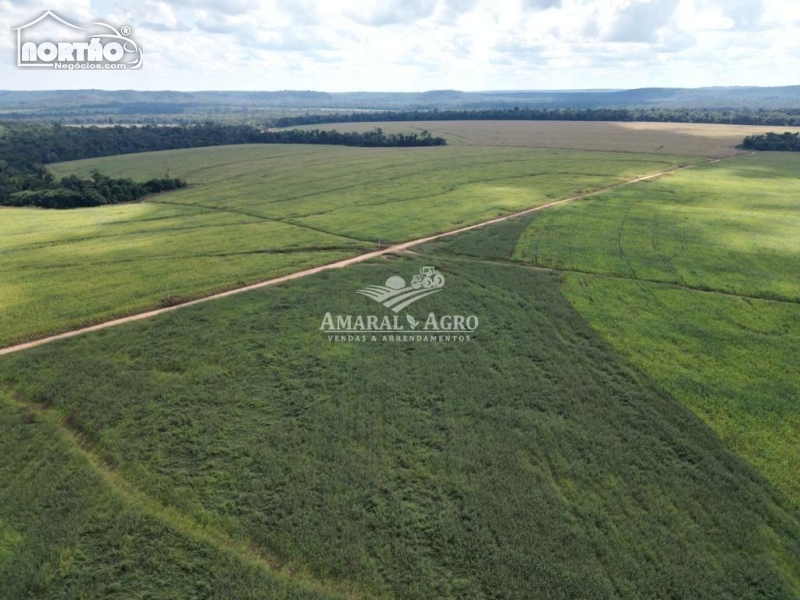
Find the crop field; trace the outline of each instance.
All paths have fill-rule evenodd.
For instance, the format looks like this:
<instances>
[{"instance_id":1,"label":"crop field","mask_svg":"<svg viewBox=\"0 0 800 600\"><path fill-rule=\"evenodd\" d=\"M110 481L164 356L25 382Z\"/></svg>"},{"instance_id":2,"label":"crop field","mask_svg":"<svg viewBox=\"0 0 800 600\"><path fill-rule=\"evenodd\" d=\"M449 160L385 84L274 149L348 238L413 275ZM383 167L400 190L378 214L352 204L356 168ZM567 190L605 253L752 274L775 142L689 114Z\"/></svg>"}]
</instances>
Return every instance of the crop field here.
<instances>
[{"instance_id":1,"label":"crop field","mask_svg":"<svg viewBox=\"0 0 800 600\"><path fill-rule=\"evenodd\" d=\"M720 156L731 132L702 126L633 124L617 139L606 129L608 152L526 147L533 130L513 131L508 122L444 122L441 127L459 127L460 141L441 148L350 148L278 145L218 147L128 155L51 165L58 176L98 169L109 176L186 178L189 187L141 203L61 211L0 209L0 345L193 298L693 163L694 167L344 267L0 357L0 598L788 600L800 597L800 156L765 152L708 163L704 157ZM391 315L391 311L357 291L435 265L447 284L397 316L411 328L431 314L477 315L480 325L470 341L335 341L320 329L324 315ZM558 123L583 148L599 142L604 130ZM540 142L552 123L525 122L537 129ZM666 140L652 151L619 152Z\"/></svg>"},{"instance_id":2,"label":"crop field","mask_svg":"<svg viewBox=\"0 0 800 600\"><path fill-rule=\"evenodd\" d=\"M224 290L358 254L382 244L424 236L672 168L698 159L520 148L352 148L329 146L256 145L219 147L135 154L51 165L57 177L72 173L88 176L94 168L112 177L127 176L140 180L168 175L187 179L190 188L160 195L144 203L65 211L0 209L0 346L11 343Z\"/></svg>"},{"instance_id":3,"label":"crop field","mask_svg":"<svg viewBox=\"0 0 800 600\"><path fill-rule=\"evenodd\" d=\"M63 428L58 420L37 408L25 407L0 391L0 492L0 579L3 599L41 598L263 598L313 600L348 598L346 594L326 591L300 574L266 569L262 558L225 537L181 518L125 484L90 453L79 438Z\"/></svg>"},{"instance_id":4,"label":"crop field","mask_svg":"<svg viewBox=\"0 0 800 600\"><path fill-rule=\"evenodd\" d=\"M486 146L541 147L627 152L650 154L669 154L715 158L731 156L741 153L736 147L747 136L774 131L776 127L737 125L715 125L684 123L533 121L412 121L406 122L340 123L303 126L299 129L331 129L362 132L379 127L388 133L406 133L426 130L435 135L445 137L451 146Z\"/></svg>"},{"instance_id":5,"label":"crop field","mask_svg":"<svg viewBox=\"0 0 800 600\"><path fill-rule=\"evenodd\" d=\"M175 302L354 255L372 247L368 244L274 221L186 206L144 203L61 212L26 209L0 209L0 245L3 249L0 264L0 345Z\"/></svg>"},{"instance_id":6,"label":"crop field","mask_svg":"<svg viewBox=\"0 0 800 600\"><path fill-rule=\"evenodd\" d=\"M170 590L249 599L256 589L287 593L287 572L297 597L428 598L794 598L800 591L800 524L781 496L698 419L613 351L561 294L558 275L518 264L499 264L441 253L437 244L425 254L388 257L30 350L0 361L4 427L23 442L0 454L9 495L21 501L0 503L0 522L6 526L0 574L20 596L64 597L71 590L89 590L101 597L145 592L154 557L165 557L157 578ZM448 279L445 290L414 305L413 313L477 314L482 324L469 343L336 343L319 330L323 313L370 313L380 306L354 292L363 285L417 272L424 265L437 265ZM65 480L37 471L53 452L81 478ZM88 520L70 510L73 502L82 507L105 506L106 510ZM59 527L24 502L32 496Z\"/></svg>"},{"instance_id":7,"label":"crop field","mask_svg":"<svg viewBox=\"0 0 800 600\"><path fill-rule=\"evenodd\" d=\"M524 222L497 229L477 245L467 236L447 245L457 253L474 253L494 259L521 261L566 272L563 291L579 312L624 355L709 424L728 445L758 468L796 507L800 507L800 370L796 357L800 355L800 222L797 203L800 192L798 156L760 154L692 169L632 188L619 190L546 211Z\"/></svg>"}]
</instances>

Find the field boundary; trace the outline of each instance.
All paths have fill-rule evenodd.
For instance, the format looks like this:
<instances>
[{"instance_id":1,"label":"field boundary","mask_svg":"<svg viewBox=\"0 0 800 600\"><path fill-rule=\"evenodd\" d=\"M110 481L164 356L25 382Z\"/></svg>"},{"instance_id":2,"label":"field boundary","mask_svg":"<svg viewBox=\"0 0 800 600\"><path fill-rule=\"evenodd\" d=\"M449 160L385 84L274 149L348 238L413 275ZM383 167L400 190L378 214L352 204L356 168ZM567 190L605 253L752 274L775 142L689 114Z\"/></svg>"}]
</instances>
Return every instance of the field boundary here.
<instances>
[{"instance_id":1,"label":"field boundary","mask_svg":"<svg viewBox=\"0 0 800 600\"><path fill-rule=\"evenodd\" d=\"M392 245L352 257L306 269L282 276L206 296L171 306L151 310L60 333L30 341L0 348L0 357L56 341L117 326L126 323L143 320L191 306L279 284L330 270L342 268L385 255L397 253L428 242L469 231L550 208L562 204L590 197L638 183L654 180L669 174L703 165L716 163L743 155L738 155L713 159L676 167L588 192L497 217L471 225Z\"/></svg>"}]
</instances>

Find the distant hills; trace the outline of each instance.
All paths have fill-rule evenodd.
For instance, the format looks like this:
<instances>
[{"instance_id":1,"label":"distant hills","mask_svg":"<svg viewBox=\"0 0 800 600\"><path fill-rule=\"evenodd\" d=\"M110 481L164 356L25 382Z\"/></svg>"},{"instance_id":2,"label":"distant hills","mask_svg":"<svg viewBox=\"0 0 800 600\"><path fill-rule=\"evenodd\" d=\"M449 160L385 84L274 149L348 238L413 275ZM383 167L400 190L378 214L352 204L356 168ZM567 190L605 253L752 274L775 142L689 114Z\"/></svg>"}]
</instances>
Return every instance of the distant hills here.
<instances>
[{"instance_id":1,"label":"distant hills","mask_svg":"<svg viewBox=\"0 0 800 600\"><path fill-rule=\"evenodd\" d=\"M79 114L88 111L109 114L177 114L190 111L220 109L323 109L406 110L511 108L624 108L761 109L772 110L800 108L800 85L779 87L646 88L626 90L532 91L500 91L466 92L455 90L437 90L414 93L376 92L333 93L310 91L281 91L259 92L237 91L201 91L193 92L159 91L54 90L50 91L0 91L0 119L3 114Z\"/></svg>"}]
</instances>

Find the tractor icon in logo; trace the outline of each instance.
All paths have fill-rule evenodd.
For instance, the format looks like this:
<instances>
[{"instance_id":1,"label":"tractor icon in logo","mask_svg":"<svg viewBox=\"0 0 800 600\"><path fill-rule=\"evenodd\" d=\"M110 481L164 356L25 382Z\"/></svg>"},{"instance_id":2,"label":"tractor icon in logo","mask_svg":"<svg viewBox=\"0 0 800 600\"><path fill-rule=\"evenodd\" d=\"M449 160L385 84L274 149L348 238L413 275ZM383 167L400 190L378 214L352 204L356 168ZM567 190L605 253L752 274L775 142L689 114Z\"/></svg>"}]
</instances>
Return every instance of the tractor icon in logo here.
<instances>
[{"instance_id":1,"label":"tractor icon in logo","mask_svg":"<svg viewBox=\"0 0 800 600\"><path fill-rule=\"evenodd\" d=\"M411 283L411 287L414 289L418 289L422 288L426 289L443 287L445 281L443 276L441 273L437 273L435 267L422 267L419 274L413 276Z\"/></svg>"},{"instance_id":2,"label":"tractor icon in logo","mask_svg":"<svg viewBox=\"0 0 800 600\"><path fill-rule=\"evenodd\" d=\"M401 276L393 276L388 278L384 285L371 285L358 290L359 294L366 296L378 302L397 313L412 303L426 296L439 292L444 285L445 279L443 275L437 272L435 267L426 266L421 268L419 273L413 276L410 284L406 286L406 282Z\"/></svg>"}]
</instances>

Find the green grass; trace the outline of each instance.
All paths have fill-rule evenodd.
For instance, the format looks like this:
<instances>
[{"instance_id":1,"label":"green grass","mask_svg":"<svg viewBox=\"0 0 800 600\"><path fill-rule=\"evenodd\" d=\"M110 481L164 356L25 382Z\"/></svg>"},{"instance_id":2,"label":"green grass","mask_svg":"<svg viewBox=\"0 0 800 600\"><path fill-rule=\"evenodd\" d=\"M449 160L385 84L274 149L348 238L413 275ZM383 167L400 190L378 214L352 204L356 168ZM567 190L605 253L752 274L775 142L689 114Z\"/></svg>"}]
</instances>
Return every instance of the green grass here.
<instances>
[{"instance_id":1,"label":"green grass","mask_svg":"<svg viewBox=\"0 0 800 600\"><path fill-rule=\"evenodd\" d=\"M432 243L411 254L388 257L28 350L0 361L0 590L12 598L506 598L779 599L800 597L800 407L800 320L797 156L759 155L703 167ZM0 222L3 282L0 307L46 328L133 304L130 288L153 291L135 302L158 303L162 280L177 281L174 293L189 296L209 287L371 247L375 241L415 237L675 165L636 161L629 155L500 148L393 149L235 147L113 157L68 165L85 172L95 164L110 176L185 175L194 186L150 203L69 212L21 211ZM409 276L427 264L439 267L448 281L443 291L411 306L409 314L477 313L482 325L469 344L332 343L318 330L324 312L386 314L385 309L354 291L394 275ZM0 317L0 332L20 326L16 318Z\"/></svg>"},{"instance_id":2,"label":"green grass","mask_svg":"<svg viewBox=\"0 0 800 600\"><path fill-rule=\"evenodd\" d=\"M35 348L0 361L0 382L24 404L41 407L49 422L59 423L62 436L81 439L88 466L105 465L114 476L110 487L144 500L139 503L217 532L211 539L228 538L303 572L325 590L342 581L369 597L428 598L795 598L800 591L800 525L783 500L751 467L731 453L703 423L618 356L561 294L558 276L519 265L499 265L434 251L426 256L382 259L166 314L161 317ZM482 326L469 344L336 344L318 330L324 312L383 314L384 309L354 291L397 274L407 276L425 265L437 265L448 278L443 292L416 303L410 313L422 318L428 311L479 315ZM25 478L5 477L11 494L35 494L58 509L73 496L39 491ZM3 510L17 533L40 514L16 504ZM26 559L33 569L63 549L50 538ZM104 530L85 532L83 544L110 543ZM91 571L76 573L73 589L80 590ZM64 594L62 581L55 580L44 595ZM78 497L95 495L88 485Z\"/></svg>"},{"instance_id":3,"label":"green grass","mask_svg":"<svg viewBox=\"0 0 800 600\"><path fill-rule=\"evenodd\" d=\"M615 280L600 276L569 275L563 291L577 309L616 347L708 423L729 446L754 465L800 509L800 408L797 401L800 396L800 305L700 293L668 285Z\"/></svg>"},{"instance_id":4,"label":"green grass","mask_svg":"<svg viewBox=\"0 0 800 600\"><path fill-rule=\"evenodd\" d=\"M342 593L325 591L318 583L301 576L292 581L282 570L268 570L252 552L246 561L236 543L184 518L178 518L120 485L117 476L78 444L79 438L63 428L54 414L21 405L8 394L0 392L0 519L0 594L7 599L46 598L56 600L78 598L126 599L135 598L235 598L331 599L347 597Z\"/></svg>"},{"instance_id":5,"label":"green grass","mask_svg":"<svg viewBox=\"0 0 800 600\"><path fill-rule=\"evenodd\" d=\"M651 182L618 190L548 212L532 223L520 239L514 258L538 265L642 280L673 283L693 288L792 301L800 300L800 199L799 157L793 155L765 154L735 158L720 163L701 166Z\"/></svg>"},{"instance_id":6,"label":"green grass","mask_svg":"<svg viewBox=\"0 0 800 600\"><path fill-rule=\"evenodd\" d=\"M800 370L797 365L800 348L800 221L798 206L800 156L761 154L685 171L642 186L616 191L539 214L522 233L508 225L506 238L520 237L513 254L493 254L494 258L513 259L570 272L563 289L570 301L619 351L702 418L734 449L759 469L796 507L800 507L800 404ZM452 247L455 252L470 252L465 238ZM507 238L505 248L514 246Z\"/></svg>"},{"instance_id":7,"label":"green grass","mask_svg":"<svg viewBox=\"0 0 800 600\"><path fill-rule=\"evenodd\" d=\"M15 209L0 212L10 219L0 221L2 256L0 267L0 344L38 336L217 291L354 255L369 249L370 245L277 222L195 208L152 204L139 204L63 212Z\"/></svg>"},{"instance_id":8,"label":"green grass","mask_svg":"<svg viewBox=\"0 0 800 600\"><path fill-rule=\"evenodd\" d=\"M644 158L623 154L504 148L425 148L399 149L271 145L217 147L127 155L50 165L57 177L73 172L86 177L94 167L111 176L129 176L138 180L168 175L187 179L191 188L157 196L142 204L62 211L0 209L0 346L40 336L247 284L365 252L380 242L407 240L467 224L672 167L685 160L670 155Z\"/></svg>"},{"instance_id":9,"label":"green grass","mask_svg":"<svg viewBox=\"0 0 800 600\"><path fill-rule=\"evenodd\" d=\"M112 157L54 165L53 170L58 175L74 172L86 176L94 167L113 176L129 176L140 179L159 172L186 178L193 186L155 199L274 219L367 241L401 241L463 225L670 168L699 160L670 156L642 157L628 154L517 148L368 148L273 146L258 145L205 148Z\"/></svg>"}]
</instances>

